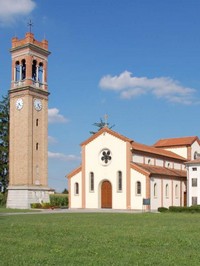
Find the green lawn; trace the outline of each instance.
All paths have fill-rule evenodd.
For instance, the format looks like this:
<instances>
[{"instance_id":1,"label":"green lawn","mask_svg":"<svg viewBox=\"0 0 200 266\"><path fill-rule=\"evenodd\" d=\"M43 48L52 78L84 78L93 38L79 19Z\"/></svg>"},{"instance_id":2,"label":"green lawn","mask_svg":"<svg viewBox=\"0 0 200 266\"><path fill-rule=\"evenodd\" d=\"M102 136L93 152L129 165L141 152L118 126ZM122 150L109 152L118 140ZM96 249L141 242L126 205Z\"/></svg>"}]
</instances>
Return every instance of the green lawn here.
<instances>
[{"instance_id":1,"label":"green lawn","mask_svg":"<svg viewBox=\"0 0 200 266\"><path fill-rule=\"evenodd\" d=\"M0 265L20 265L56 265L60 266L71 265L153 265L200 265L200 214L179 214L175 213L157 214L149 213L141 214L111 213L113 214L103 213L63 213L61 214L33 214L8 216L0 215Z\"/></svg>"}]
</instances>

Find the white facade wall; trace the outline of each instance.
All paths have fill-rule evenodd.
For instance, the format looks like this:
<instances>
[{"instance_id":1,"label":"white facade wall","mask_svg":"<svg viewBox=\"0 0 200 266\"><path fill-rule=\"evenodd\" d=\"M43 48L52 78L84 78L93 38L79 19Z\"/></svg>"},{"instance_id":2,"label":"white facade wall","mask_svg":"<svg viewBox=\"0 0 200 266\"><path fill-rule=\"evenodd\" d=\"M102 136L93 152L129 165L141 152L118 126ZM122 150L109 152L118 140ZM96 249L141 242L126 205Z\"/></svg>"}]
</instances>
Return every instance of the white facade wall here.
<instances>
[{"instance_id":1,"label":"white facade wall","mask_svg":"<svg viewBox=\"0 0 200 266\"><path fill-rule=\"evenodd\" d=\"M200 147L197 141L196 141L192 144L191 149L191 160L192 160L196 159L194 157L195 152L196 152L200 153Z\"/></svg>"},{"instance_id":2,"label":"white facade wall","mask_svg":"<svg viewBox=\"0 0 200 266\"><path fill-rule=\"evenodd\" d=\"M145 164L155 165L154 164L154 158L149 157L145 157Z\"/></svg>"},{"instance_id":3,"label":"white facade wall","mask_svg":"<svg viewBox=\"0 0 200 266\"><path fill-rule=\"evenodd\" d=\"M181 170L181 164L177 163L174 163L174 169Z\"/></svg>"},{"instance_id":4,"label":"white facade wall","mask_svg":"<svg viewBox=\"0 0 200 266\"><path fill-rule=\"evenodd\" d=\"M133 154L132 159L133 162L138 163L143 163L143 162L144 158L143 160L144 156Z\"/></svg>"},{"instance_id":5,"label":"white facade wall","mask_svg":"<svg viewBox=\"0 0 200 266\"><path fill-rule=\"evenodd\" d=\"M171 205L176 206L180 206L181 200L180 196L182 195L180 194L181 188L181 181L175 180L173 180L173 204Z\"/></svg>"},{"instance_id":6,"label":"white facade wall","mask_svg":"<svg viewBox=\"0 0 200 266\"><path fill-rule=\"evenodd\" d=\"M173 147L175 148L164 148L164 149L175 153L187 159L187 147L181 147L177 148Z\"/></svg>"},{"instance_id":7,"label":"white facade wall","mask_svg":"<svg viewBox=\"0 0 200 266\"><path fill-rule=\"evenodd\" d=\"M146 198L146 177L142 174L138 172L133 169L131 169L131 209L143 209L143 198ZM141 182L141 195L137 195L136 187L137 185L137 181Z\"/></svg>"},{"instance_id":8,"label":"white facade wall","mask_svg":"<svg viewBox=\"0 0 200 266\"><path fill-rule=\"evenodd\" d=\"M183 206L184 202L184 192L186 189L185 183L179 180L164 179L156 178L151 178L150 188L151 194L151 210L155 210L159 207L164 207L169 208L169 206ZM155 182L157 185L157 196L154 196L154 186ZM182 196L181 193L181 182L182 184ZM166 187L168 184L168 188ZM181 203L181 199L182 197L182 201Z\"/></svg>"},{"instance_id":9,"label":"white facade wall","mask_svg":"<svg viewBox=\"0 0 200 266\"><path fill-rule=\"evenodd\" d=\"M159 206L160 208L161 206L161 179L157 178L153 178L153 176L150 180L150 187L151 203L150 201L151 206L150 209L153 210L157 210ZM154 186L156 184L156 192L154 195Z\"/></svg>"},{"instance_id":10,"label":"white facade wall","mask_svg":"<svg viewBox=\"0 0 200 266\"><path fill-rule=\"evenodd\" d=\"M163 192L163 207L169 208L168 207L173 205L172 196L172 181L169 179L163 179L163 184L162 182L163 186L162 190Z\"/></svg>"},{"instance_id":11,"label":"white facade wall","mask_svg":"<svg viewBox=\"0 0 200 266\"><path fill-rule=\"evenodd\" d=\"M163 167L164 165L164 161L160 159L155 159L155 164L156 166L160 166Z\"/></svg>"},{"instance_id":12,"label":"white facade wall","mask_svg":"<svg viewBox=\"0 0 200 266\"><path fill-rule=\"evenodd\" d=\"M82 181L81 172L78 173L71 178L71 184L70 188L71 194L71 208L82 208ZM76 195L75 188L75 183L78 183L79 185L79 194Z\"/></svg>"},{"instance_id":13,"label":"white facade wall","mask_svg":"<svg viewBox=\"0 0 200 266\"><path fill-rule=\"evenodd\" d=\"M165 167L169 168L173 168L173 162L169 161L165 161Z\"/></svg>"},{"instance_id":14,"label":"white facade wall","mask_svg":"<svg viewBox=\"0 0 200 266\"><path fill-rule=\"evenodd\" d=\"M110 181L112 188L112 209L126 209L126 142L119 139L113 136L108 133L103 133L85 146L85 181L86 203L86 208L101 208L101 186L103 181L106 180ZM111 155L112 159L108 165L103 166L100 159L100 154L103 149L108 149L111 151ZM118 171L122 171L122 192L117 192L117 175ZM94 172L94 192L90 192L90 172Z\"/></svg>"},{"instance_id":15,"label":"white facade wall","mask_svg":"<svg viewBox=\"0 0 200 266\"><path fill-rule=\"evenodd\" d=\"M188 182L187 201L187 205L190 206L192 205L192 197L197 197L197 204L200 205L200 164L193 164L195 165L190 165L188 168L188 178L187 182ZM197 178L197 186L192 186L192 180L193 178ZM196 170L198 171L194 171L194 168L198 169Z\"/></svg>"}]
</instances>

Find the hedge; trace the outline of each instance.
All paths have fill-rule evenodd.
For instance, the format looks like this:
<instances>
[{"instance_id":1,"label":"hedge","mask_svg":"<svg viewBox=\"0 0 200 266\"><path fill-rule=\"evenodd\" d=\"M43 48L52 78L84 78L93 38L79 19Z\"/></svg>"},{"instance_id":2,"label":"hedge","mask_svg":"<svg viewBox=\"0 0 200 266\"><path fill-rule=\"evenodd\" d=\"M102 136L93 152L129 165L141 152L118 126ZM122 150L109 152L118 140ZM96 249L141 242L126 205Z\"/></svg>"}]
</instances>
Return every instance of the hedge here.
<instances>
[{"instance_id":1,"label":"hedge","mask_svg":"<svg viewBox=\"0 0 200 266\"><path fill-rule=\"evenodd\" d=\"M173 212L177 212L181 213L186 212L196 213L200 213L200 205L194 205L189 207L183 206L185 207L177 206L170 206L169 209L168 209L164 207L159 207L158 210L160 212L167 212L165 211Z\"/></svg>"},{"instance_id":2,"label":"hedge","mask_svg":"<svg viewBox=\"0 0 200 266\"><path fill-rule=\"evenodd\" d=\"M50 202L51 206L62 207L68 207L68 194L50 194Z\"/></svg>"}]
</instances>

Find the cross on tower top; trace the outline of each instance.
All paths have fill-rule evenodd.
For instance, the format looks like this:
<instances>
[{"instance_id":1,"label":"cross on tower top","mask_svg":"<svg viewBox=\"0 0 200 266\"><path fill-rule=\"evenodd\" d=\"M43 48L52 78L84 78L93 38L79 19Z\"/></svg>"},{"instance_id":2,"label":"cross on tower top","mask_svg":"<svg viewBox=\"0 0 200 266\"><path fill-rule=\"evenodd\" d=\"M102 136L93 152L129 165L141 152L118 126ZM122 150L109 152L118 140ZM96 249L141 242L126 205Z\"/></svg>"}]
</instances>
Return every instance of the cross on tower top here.
<instances>
[{"instance_id":1,"label":"cross on tower top","mask_svg":"<svg viewBox=\"0 0 200 266\"><path fill-rule=\"evenodd\" d=\"M104 121L105 125L103 126L107 127L108 125L108 115L106 113L104 116L105 123Z\"/></svg>"},{"instance_id":2,"label":"cross on tower top","mask_svg":"<svg viewBox=\"0 0 200 266\"><path fill-rule=\"evenodd\" d=\"M33 24L33 22L31 20L30 18L30 20L27 24L27 26L29 26L30 31L29 29L30 33L31 33L31 28L32 30Z\"/></svg>"}]
</instances>

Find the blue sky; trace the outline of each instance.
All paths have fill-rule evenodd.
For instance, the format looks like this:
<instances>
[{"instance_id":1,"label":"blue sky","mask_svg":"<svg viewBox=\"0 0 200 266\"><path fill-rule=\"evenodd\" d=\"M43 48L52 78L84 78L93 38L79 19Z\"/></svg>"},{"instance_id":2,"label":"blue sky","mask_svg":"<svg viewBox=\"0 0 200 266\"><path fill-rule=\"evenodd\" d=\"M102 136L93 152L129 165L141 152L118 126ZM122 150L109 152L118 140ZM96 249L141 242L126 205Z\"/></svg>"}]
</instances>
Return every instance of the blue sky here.
<instances>
[{"instance_id":1,"label":"blue sky","mask_svg":"<svg viewBox=\"0 0 200 266\"><path fill-rule=\"evenodd\" d=\"M32 30L37 40L48 39L50 53L48 66L49 106L49 186L61 192L67 186L65 175L80 164L81 152L79 144L88 138L91 130L95 130L93 123L98 122L107 114L110 125L115 124L114 130L138 142L150 145L154 144L158 139L163 138L199 135L200 127L199 119L200 99L200 0L194 0L78 0L5 0L0 0L0 32L1 36L0 49L1 64L0 69L0 95L5 95L10 87L11 73L11 62L9 50L11 46L11 38L16 36L22 40L28 30L27 23L31 18L34 25Z\"/></svg>"}]
</instances>

